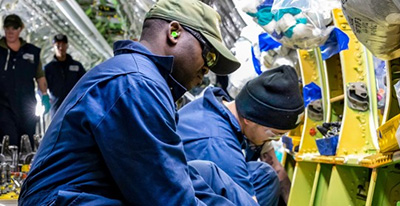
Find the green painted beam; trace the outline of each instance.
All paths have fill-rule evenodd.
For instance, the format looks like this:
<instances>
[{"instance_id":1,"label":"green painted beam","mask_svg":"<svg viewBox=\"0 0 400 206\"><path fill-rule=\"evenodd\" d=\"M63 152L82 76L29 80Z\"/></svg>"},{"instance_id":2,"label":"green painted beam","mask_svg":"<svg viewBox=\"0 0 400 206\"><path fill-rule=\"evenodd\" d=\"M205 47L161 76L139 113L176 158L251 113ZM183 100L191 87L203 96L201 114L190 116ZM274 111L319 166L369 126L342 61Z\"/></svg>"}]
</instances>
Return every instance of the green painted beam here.
<instances>
[{"instance_id":1,"label":"green painted beam","mask_svg":"<svg viewBox=\"0 0 400 206\"><path fill-rule=\"evenodd\" d=\"M297 162L297 164L295 168L294 175L291 188L291 192L289 197L288 206L291 206L308 205L310 201L313 187L316 170L318 163L304 162Z\"/></svg>"},{"instance_id":2,"label":"green painted beam","mask_svg":"<svg viewBox=\"0 0 400 206\"><path fill-rule=\"evenodd\" d=\"M330 180L333 166L329 164L320 164L321 169L319 174L318 181L315 192L315 197L313 203L313 205L327 205L327 195L330 184Z\"/></svg>"},{"instance_id":3,"label":"green painted beam","mask_svg":"<svg viewBox=\"0 0 400 206\"><path fill-rule=\"evenodd\" d=\"M369 185L371 169L362 167L346 166L337 165L333 166L327 196L326 206L364 206L366 203Z\"/></svg>"},{"instance_id":4,"label":"green painted beam","mask_svg":"<svg viewBox=\"0 0 400 206\"><path fill-rule=\"evenodd\" d=\"M400 163L396 163L398 164L393 164L388 166L377 168L377 176L375 190L373 196L372 205L387 206L392 206L399 205L400 199Z\"/></svg>"}]
</instances>

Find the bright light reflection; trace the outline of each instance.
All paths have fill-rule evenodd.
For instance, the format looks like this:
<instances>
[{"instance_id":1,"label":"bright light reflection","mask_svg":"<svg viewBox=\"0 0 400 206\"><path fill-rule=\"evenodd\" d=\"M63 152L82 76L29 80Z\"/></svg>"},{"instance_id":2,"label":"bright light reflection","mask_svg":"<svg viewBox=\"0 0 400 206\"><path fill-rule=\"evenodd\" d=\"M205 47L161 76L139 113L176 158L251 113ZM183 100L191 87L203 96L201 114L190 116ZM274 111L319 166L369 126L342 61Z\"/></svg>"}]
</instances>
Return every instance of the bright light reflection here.
<instances>
[{"instance_id":1,"label":"bright light reflection","mask_svg":"<svg viewBox=\"0 0 400 206\"><path fill-rule=\"evenodd\" d=\"M35 111L35 115L39 117L39 116L43 115L44 111L45 111L45 107L42 105L40 96L37 94L35 95L37 102L37 103Z\"/></svg>"}]
</instances>

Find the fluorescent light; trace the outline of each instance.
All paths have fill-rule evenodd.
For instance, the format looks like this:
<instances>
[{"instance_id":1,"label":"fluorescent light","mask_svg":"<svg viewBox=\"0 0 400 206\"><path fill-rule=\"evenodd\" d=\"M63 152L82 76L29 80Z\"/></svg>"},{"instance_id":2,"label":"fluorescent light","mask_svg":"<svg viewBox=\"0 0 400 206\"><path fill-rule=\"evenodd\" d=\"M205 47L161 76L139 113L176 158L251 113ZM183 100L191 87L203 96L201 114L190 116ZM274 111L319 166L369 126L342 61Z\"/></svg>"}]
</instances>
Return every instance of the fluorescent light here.
<instances>
[{"instance_id":1,"label":"fluorescent light","mask_svg":"<svg viewBox=\"0 0 400 206\"><path fill-rule=\"evenodd\" d=\"M110 46L104 38L98 31L91 21L81 8L76 2L75 0L53 0L56 5L77 29L81 32L100 54L104 56L105 60L113 56L113 52Z\"/></svg>"}]
</instances>

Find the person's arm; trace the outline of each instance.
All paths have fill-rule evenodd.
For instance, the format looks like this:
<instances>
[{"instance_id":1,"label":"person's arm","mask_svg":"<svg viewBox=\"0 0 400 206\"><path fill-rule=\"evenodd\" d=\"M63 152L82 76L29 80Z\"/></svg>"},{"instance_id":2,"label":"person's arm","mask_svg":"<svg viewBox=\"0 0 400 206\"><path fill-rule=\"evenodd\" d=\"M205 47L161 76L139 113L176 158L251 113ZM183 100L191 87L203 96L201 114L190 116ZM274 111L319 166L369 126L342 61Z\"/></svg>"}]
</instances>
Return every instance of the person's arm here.
<instances>
[{"instance_id":1,"label":"person's arm","mask_svg":"<svg viewBox=\"0 0 400 206\"><path fill-rule=\"evenodd\" d=\"M79 64L79 78L81 78L86 72L86 71L83 66L80 62L78 62Z\"/></svg>"},{"instance_id":2,"label":"person's arm","mask_svg":"<svg viewBox=\"0 0 400 206\"><path fill-rule=\"evenodd\" d=\"M44 76L37 79L37 81L38 87L42 95L41 99L42 101L42 105L44 106L45 110L44 109L44 114L47 114L49 111L51 106L50 101L49 95L47 93L47 82L45 77Z\"/></svg>"},{"instance_id":3,"label":"person's arm","mask_svg":"<svg viewBox=\"0 0 400 206\"><path fill-rule=\"evenodd\" d=\"M290 191L291 183L289 178L285 170L282 166L281 164L276 157L274 149L273 148L266 151L268 152L263 152L260 156L261 161L265 162L271 165L277 173L279 178L281 195L283 198L286 204L287 204Z\"/></svg>"},{"instance_id":4,"label":"person's arm","mask_svg":"<svg viewBox=\"0 0 400 206\"><path fill-rule=\"evenodd\" d=\"M37 67L35 78L37 82L38 86L39 89L42 95L47 95L47 91L48 87L47 82L45 76L45 72L43 67L41 61L39 61L38 68Z\"/></svg>"},{"instance_id":5,"label":"person's arm","mask_svg":"<svg viewBox=\"0 0 400 206\"><path fill-rule=\"evenodd\" d=\"M232 140L227 138L210 138L208 141L207 153L209 154L209 160L215 163L224 171L240 186L253 197L253 199L257 200L254 187L251 181L251 174L249 173L247 164L242 152L240 146Z\"/></svg>"},{"instance_id":6,"label":"person's arm","mask_svg":"<svg viewBox=\"0 0 400 206\"><path fill-rule=\"evenodd\" d=\"M102 158L105 162L105 166L110 172L110 178L112 178L128 205L205 205L196 198L192 183L189 177L187 164L180 138L176 133L174 102L169 96L171 92L166 88L158 85L150 80L145 80L140 76L134 79L129 74L127 78L114 79L108 83L99 85L95 96L102 95L101 107L107 106L104 116L94 129L93 134ZM98 100L93 99L93 103L90 103L91 107L96 107Z\"/></svg>"},{"instance_id":7,"label":"person's arm","mask_svg":"<svg viewBox=\"0 0 400 206\"><path fill-rule=\"evenodd\" d=\"M43 77L45 76L41 77L36 80L38 85L38 87L42 95L47 95L47 82L45 77Z\"/></svg>"},{"instance_id":8,"label":"person's arm","mask_svg":"<svg viewBox=\"0 0 400 206\"><path fill-rule=\"evenodd\" d=\"M188 160L194 160L198 159L203 160L207 160L215 163L220 168L251 196L255 196L255 191L252 183L251 182L251 175L249 174L247 162L246 162L240 147L235 138L229 130L218 130L218 134L211 137L202 136L201 138L196 138L188 140L185 140L185 154ZM212 127L212 125L217 125L214 121L210 122L210 120L204 119L200 121L207 121L207 123L199 123L196 119L196 124L190 123L193 118L205 118L194 115L191 107L183 107L179 112L178 134L184 137L186 136L191 137L192 130L203 128Z\"/></svg>"}]
</instances>

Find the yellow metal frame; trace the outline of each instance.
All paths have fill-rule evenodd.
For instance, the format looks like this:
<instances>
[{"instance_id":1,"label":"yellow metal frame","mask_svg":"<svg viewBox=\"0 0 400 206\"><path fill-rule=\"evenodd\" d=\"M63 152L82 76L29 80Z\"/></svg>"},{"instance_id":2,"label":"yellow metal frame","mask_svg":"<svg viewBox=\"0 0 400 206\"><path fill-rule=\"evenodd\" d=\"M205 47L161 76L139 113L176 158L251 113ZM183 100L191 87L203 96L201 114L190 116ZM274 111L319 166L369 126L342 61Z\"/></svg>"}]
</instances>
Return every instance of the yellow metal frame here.
<instances>
[{"instance_id":1,"label":"yellow metal frame","mask_svg":"<svg viewBox=\"0 0 400 206\"><path fill-rule=\"evenodd\" d=\"M5 194L1 194L0 196L0 200L18 200L19 195L14 192L9 192Z\"/></svg>"},{"instance_id":2,"label":"yellow metal frame","mask_svg":"<svg viewBox=\"0 0 400 206\"><path fill-rule=\"evenodd\" d=\"M329 122L333 122L338 121L338 116L339 114L333 112L335 105L341 109L340 114L344 114L343 113L343 107L345 106L340 104L343 103L344 97L343 80L341 71L340 58L339 54L337 54L324 61L324 69L326 73L326 80L324 81L328 81L324 84L328 85L327 89L329 92L330 108L331 108L328 112L327 117L327 121Z\"/></svg>"},{"instance_id":3,"label":"yellow metal frame","mask_svg":"<svg viewBox=\"0 0 400 206\"><path fill-rule=\"evenodd\" d=\"M400 149L395 135L398 128L400 124L400 114L398 114L398 115L392 118L388 121L386 122L377 129L377 132L380 149L381 152L390 152L395 151Z\"/></svg>"},{"instance_id":4,"label":"yellow metal frame","mask_svg":"<svg viewBox=\"0 0 400 206\"><path fill-rule=\"evenodd\" d=\"M344 111L337 152L337 156L340 156L335 161L340 164L348 163L357 165L361 156L371 155L376 153L376 148L373 142L373 137L371 134L371 128L370 120L374 117L369 110L365 112L353 110L354 109L349 108L347 100L347 89L344 89ZM350 37L349 49L341 52L340 53L344 86L342 87L346 88L348 83L353 82L362 82L367 86L370 98L371 98L371 91L375 90L368 77L369 77L368 63L365 55L364 54L364 47L359 43L347 22L341 10L339 9L333 9L334 20L334 24Z\"/></svg>"},{"instance_id":5,"label":"yellow metal frame","mask_svg":"<svg viewBox=\"0 0 400 206\"><path fill-rule=\"evenodd\" d=\"M298 51L304 85L314 81L322 90L329 93L323 93L323 99L330 102L324 102L324 121L336 121L331 113L330 104L339 101L344 101L342 125L336 156L322 156L318 155L314 138L308 134L310 128L322 123L313 121L306 117L299 152L296 156L296 165L288 205L325 205L329 206L344 205L364 206L379 205L387 206L399 204L400 198L400 171L399 167L400 161L400 151L383 153L378 153L378 137L375 129L379 126L378 117L376 87L372 56L357 40L340 9L335 9L333 13L334 17L334 24L350 37L349 50L340 52L340 63L343 82L342 89L338 85L328 84L340 78L329 76L337 70L337 56L326 60L323 71L316 50L310 51ZM392 87L393 83L400 78L400 59L389 61L388 84L387 104L383 117L383 124L379 128L384 135L390 134L393 142L395 127L400 123L400 117L397 99ZM367 86L370 105L369 110L364 112L355 110L348 107L347 98L347 84L352 82L362 82ZM393 143L386 143L382 148L391 147ZM390 130L385 133L381 130ZM399 117L393 117L399 113ZM397 79L393 78L395 74Z\"/></svg>"},{"instance_id":6,"label":"yellow metal frame","mask_svg":"<svg viewBox=\"0 0 400 206\"><path fill-rule=\"evenodd\" d=\"M310 129L322 124L326 120L327 112L331 108L327 108L328 104L327 99L327 94L324 89L324 84L323 80L325 75L322 71L322 62L321 55L319 49L315 49L313 50L298 50L299 61L300 65L302 78L303 82L303 86L313 82L321 88L322 96L323 113L323 117L324 117L322 121L315 121L309 118L308 111L306 110L300 146L298 154L296 156L296 161L312 161L312 156L319 155L315 140L315 138L309 134Z\"/></svg>"}]
</instances>

